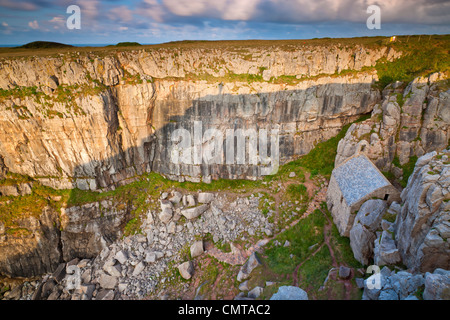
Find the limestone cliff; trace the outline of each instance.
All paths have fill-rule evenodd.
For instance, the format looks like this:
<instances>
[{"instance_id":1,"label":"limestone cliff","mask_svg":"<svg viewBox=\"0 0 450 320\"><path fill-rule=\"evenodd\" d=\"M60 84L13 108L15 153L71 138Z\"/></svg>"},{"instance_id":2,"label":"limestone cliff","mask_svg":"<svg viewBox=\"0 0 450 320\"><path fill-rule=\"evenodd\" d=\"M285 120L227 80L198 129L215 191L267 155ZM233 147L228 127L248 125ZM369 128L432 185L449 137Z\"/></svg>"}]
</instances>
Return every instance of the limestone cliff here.
<instances>
[{"instance_id":1,"label":"limestone cliff","mask_svg":"<svg viewBox=\"0 0 450 320\"><path fill-rule=\"evenodd\" d=\"M75 188L97 190L109 189L130 181L137 175L154 170L174 179L199 181L214 178L255 178L260 174L255 166L174 165L171 161L169 151L171 133L177 126L191 131L193 121L202 120L205 130L211 126L220 130L253 128L280 129L280 159L281 163L308 152L318 142L335 135L343 125L370 111L380 98L379 93L370 86L377 78L375 71L360 71L373 66L379 58L393 59L400 54L385 47L373 49L361 47L298 47L261 49L247 48L237 50L179 49L167 49L115 52L103 55L92 53L71 53L27 58L3 59L0 63L0 86L2 92L0 110L0 175L7 170L40 180L43 184L58 188ZM350 69L355 71L338 74Z\"/></svg>"}]
</instances>

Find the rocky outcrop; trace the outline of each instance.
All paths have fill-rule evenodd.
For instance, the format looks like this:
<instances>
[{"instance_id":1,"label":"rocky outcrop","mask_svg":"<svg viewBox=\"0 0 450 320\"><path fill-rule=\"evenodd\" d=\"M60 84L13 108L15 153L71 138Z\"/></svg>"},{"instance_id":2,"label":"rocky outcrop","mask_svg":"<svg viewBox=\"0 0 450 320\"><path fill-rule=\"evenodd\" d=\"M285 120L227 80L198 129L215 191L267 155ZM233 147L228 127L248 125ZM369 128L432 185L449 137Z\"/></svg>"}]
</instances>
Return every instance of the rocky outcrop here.
<instances>
[{"instance_id":1,"label":"rocky outcrop","mask_svg":"<svg viewBox=\"0 0 450 320\"><path fill-rule=\"evenodd\" d=\"M434 151L419 158L406 187L401 194L401 203L393 202L387 211L383 200L370 200L364 203L357 214L352 228L350 232L350 242L355 258L363 264L368 265L373 257L375 265L395 265L402 262L411 270L417 272L433 271L437 268L450 269L450 248L448 242L450 231L450 205L450 164L449 159L450 149L439 153Z\"/></svg>"},{"instance_id":2,"label":"rocky outcrop","mask_svg":"<svg viewBox=\"0 0 450 320\"><path fill-rule=\"evenodd\" d=\"M105 200L100 203L96 202L80 206L64 208L59 212L53 207L49 206L45 207L39 216L25 216L19 219L14 219L13 225L6 225L1 221L0 226L0 275L11 277L32 277L54 271L60 262L65 261L67 262L75 258L94 258L106 247L121 237L125 224L130 219L129 210L126 205L122 205L123 209L118 209L119 204L113 205L109 200Z\"/></svg>"},{"instance_id":3,"label":"rocky outcrop","mask_svg":"<svg viewBox=\"0 0 450 320\"><path fill-rule=\"evenodd\" d=\"M45 207L41 214L37 217L32 217L23 218L15 222L14 228L7 227L2 223L0 223L0 274L10 277L30 277L43 274L54 270L58 265L61 259L60 234L59 230L60 226L59 217L58 213L51 207Z\"/></svg>"},{"instance_id":4,"label":"rocky outcrop","mask_svg":"<svg viewBox=\"0 0 450 320\"><path fill-rule=\"evenodd\" d=\"M450 269L450 246L448 241L450 236L450 164L449 160L450 150L441 153L433 152L427 154L418 159L413 173L409 179L408 184L401 194L403 207L397 221L395 237L403 261L409 268L423 272L432 271L437 268Z\"/></svg>"},{"instance_id":5,"label":"rocky outcrop","mask_svg":"<svg viewBox=\"0 0 450 320\"><path fill-rule=\"evenodd\" d=\"M433 273L427 272L425 275L425 288L423 294L423 298L426 300L450 300L450 271L437 268Z\"/></svg>"},{"instance_id":6,"label":"rocky outcrop","mask_svg":"<svg viewBox=\"0 0 450 320\"><path fill-rule=\"evenodd\" d=\"M438 268L432 273L428 272L424 274L418 273L414 273L403 271L390 270L388 267L384 267L381 272L374 275L365 280L364 285L363 300L417 300L421 299L426 300L450 300L450 271Z\"/></svg>"},{"instance_id":7,"label":"rocky outcrop","mask_svg":"<svg viewBox=\"0 0 450 320\"><path fill-rule=\"evenodd\" d=\"M355 259L365 265L369 265L369 262L373 256L374 245L376 237L376 232L380 227L382 218L387 208L387 205L385 201L378 199L376 200L368 200L362 205L355 218L352 229L350 231L350 245L353 251Z\"/></svg>"},{"instance_id":8,"label":"rocky outcrop","mask_svg":"<svg viewBox=\"0 0 450 320\"><path fill-rule=\"evenodd\" d=\"M397 178L401 178L403 174L402 166L409 162L411 157L415 156L419 157L430 151L446 149L450 136L450 101L450 92L442 84L442 80L446 78L445 74L436 73L424 78L422 77L416 79L407 85L404 90L401 83L388 86L383 92L383 102L375 106L371 118L363 122L351 125L344 139L339 142L335 164L338 165L346 159L359 152L365 153L377 166L381 171L391 171Z\"/></svg>"},{"instance_id":9,"label":"rocky outcrop","mask_svg":"<svg viewBox=\"0 0 450 320\"><path fill-rule=\"evenodd\" d=\"M109 200L105 200L100 202L89 203L81 206L74 206L61 209L61 245L62 257L64 261L69 261L74 258L94 258L106 247L117 240L123 235L123 231L126 224L130 219L130 209L127 205L121 204L114 204Z\"/></svg>"},{"instance_id":10,"label":"rocky outcrop","mask_svg":"<svg viewBox=\"0 0 450 320\"><path fill-rule=\"evenodd\" d=\"M214 194L214 199L209 202L210 208L200 216L188 221L171 220L168 225L157 218L157 212L149 211L141 226L141 232L131 236L119 237L113 242L101 242L104 246L96 256L89 259L76 258L62 263L57 262L55 268L33 283L26 291L21 287L15 288L5 294L5 299L89 300L109 300L141 299L147 295L155 293L173 279L174 272L180 272L188 279L202 266L193 260L204 251L203 242L199 238L209 234L214 242L232 242L248 235L263 234L265 229L273 227L268 220L270 213L266 217L258 208L262 195L230 200L227 196ZM65 217L62 220L66 227L70 225L73 232L77 223L80 237L85 236L91 244L93 237L85 230L91 230L96 222L101 227L98 216L85 226L87 214L96 215L98 211L108 214L99 208L108 207L108 203L100 202L98 206L96 204L86 205L65 213L72 216L68 224ZM189 195L174 192L170 198L168 194L161 195L165 198L177 200ZM182 200L174 202L173 207L175 212L183 206ZM185 254L190 250L192 260L187 260ZM253 255L251 265L258 261L254 260L257 255ZM76 212L83 212L80 216L76 217ZM103 238L107 241L106 229ZM80 246L73 250L82 250ZM250 265L246 270L250 272ZM195 198L199 196L190 194Z\"/></svg>"}]
</instances>

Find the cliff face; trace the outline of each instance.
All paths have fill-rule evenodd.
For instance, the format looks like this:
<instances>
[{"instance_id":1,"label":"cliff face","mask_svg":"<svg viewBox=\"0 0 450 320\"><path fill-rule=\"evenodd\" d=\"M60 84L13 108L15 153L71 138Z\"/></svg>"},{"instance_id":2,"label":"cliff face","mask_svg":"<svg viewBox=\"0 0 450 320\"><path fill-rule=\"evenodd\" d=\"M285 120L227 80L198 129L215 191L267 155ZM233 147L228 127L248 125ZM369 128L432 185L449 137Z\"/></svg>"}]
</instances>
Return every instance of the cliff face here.
<instances>
[{"instance_id":1,"label":"cliff face","mask_svg":"<svg viewBox=\"0 0 450 320\"><path fill-rule=\"evenodd\" d=\"M364 152L377 166L381 171L390 171L401 180L404 173L404 167L410 160L432 151L445 149L449 143L450 135L450 92L445 81L445 74L436 73L426 77L420 77L408 84L397 84L388 86L383 93L383 101L375 106L371 119L352 125L347 132L346 136L339 144L335 164L337 165L358 152ZM407 176L404 180L406 186Z\"/></svg>"},{"instance_id":2,"label":"cliff face","mask_svg":"<svg viewBox=\"0 0 450 320\"><path fill-rule=\"evenodd\" d=\"M56 188L107 189L130 181L136 175L153 170L160 172L173 179L199 181L214 178L253 178L261 175L255 165L175 165L170 159L171 134L177 127L192 131L194 121L202 121L204 133L210 127L225 133L226 129L279 129L281 163L310 151L314 144L335 135L343 125L370 111L379 99L379 93L370 86L376 78L374 71L352 72L337 77L334 73L349 69L357 70L374 65L379 58L394 59L398 54L385 48L374 50L361 47L349 48L318 48L258 50L254 48L222 51L207 49L135 51L112 54L103 57L93 54L61 54L56 57L37 57L2 60L0 71L0 86L3 90L0 108L0 174L7 170L39 179L42 183ZM313 80L302 79L321 74ZM283 81L273 81L280 76Z\"/></svg>"}]
</instances>

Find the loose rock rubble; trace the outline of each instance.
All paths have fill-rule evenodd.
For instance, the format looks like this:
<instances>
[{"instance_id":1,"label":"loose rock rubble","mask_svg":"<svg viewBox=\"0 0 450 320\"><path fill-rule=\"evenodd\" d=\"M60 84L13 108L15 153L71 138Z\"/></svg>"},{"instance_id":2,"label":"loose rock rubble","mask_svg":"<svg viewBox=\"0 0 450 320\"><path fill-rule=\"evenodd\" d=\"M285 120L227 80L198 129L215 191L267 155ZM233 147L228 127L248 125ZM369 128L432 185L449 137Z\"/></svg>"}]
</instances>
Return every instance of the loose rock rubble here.
<instances>
[{"instance_id":1,"label":"loose rock rubble","mask_svg":"<svg viewBox=\"0 0 450 320\"><path fill-rule=\"evenodd\" d=\"M272 230L273 226L259 210L259 196L240 198L230 202L226 195L218 196L212 193L204 193L183 195L175 190L170 194L162 194L160 198L160 207L158 212L149 211L141 226L142 232L115 242L104 248L98 256L93 259L74 260L60 265L54 273L45 275L41 281L26 284L32 289L21 289L20 293L11 291L4 298L11 299L19 297L23 299L105 300L120 299L142 299L172 279L166 274L170 264L174 264L183 278L190 279L195 272L196 265L191 261L183 261L180 252L187 245L191 256L196 257L204 253L203 241L197 238L210 235L214 242L220 241L229 242L245 239L252 234L264 235L267 230ZM192 210L193 215L185 214L187 210ZM203 204L192 206L203 202Z\"/></svg>"}]
</instances>

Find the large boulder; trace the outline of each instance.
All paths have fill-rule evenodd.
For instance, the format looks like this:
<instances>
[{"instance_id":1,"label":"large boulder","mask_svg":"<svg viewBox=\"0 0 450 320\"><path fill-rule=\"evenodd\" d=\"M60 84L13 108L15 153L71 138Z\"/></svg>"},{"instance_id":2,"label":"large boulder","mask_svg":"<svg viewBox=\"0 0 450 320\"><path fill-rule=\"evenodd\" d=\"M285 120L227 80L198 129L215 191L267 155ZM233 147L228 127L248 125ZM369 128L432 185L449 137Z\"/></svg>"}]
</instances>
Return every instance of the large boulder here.
<instances>
[{"instance_id":1,"label":"large boulder","mask_svg":"<svg viewBox=\"0 0 450 320\"><path fill-rule=\"evenodd\" d=\"M442 89L438 82L443 79L442 74L434 74L426 78L420 77L413 80L404 91L397 85L387 87L383 92L383 102L374 106L371 118L361 122L352 124L343 139L339 142L335 162L336 166L357 153L363 152L375 163L380 170L392 172L399 179L402 175L401 169L393 164L393 158L397 157L401 166L408 162L413 155L419 157L426 153L446 148L450 137L450 112L448 106L450 92Z\"/></svg>"},{"instance_id":2,"label":"large boulder","mask_svg":"<svg viewBox=\"0 0 450 320\"><path fill-rule=\"evenodd\" d=\"M240 282L249 278L252 271L259 266L262 265L256 253L252 253L248 259L241 268L236 279Z\"/></svg>"},{"instance_id":3,"label":"large boulder","mask_svg":"<svg viewBox=\"0 0 450 320\"><path fill-rule=\"evenodd\" d=\"M355 218L353 226L350 232L350 244L354 254L355 259L367 266L373 256L374 242L376 238L376 231L380 228L380 224L384 213L387 208L386 201L376 199L378 200L368 200L362 205Z\"/></svg>"},{"instance_id":4,"label":"large boulder","mask_svg":"<svg viewBox=\"0 0 450 320\"><path fill-rule=\"evenodd\" d=\"M363 300L413 300L417 299L416 295L418 295L420 288L423 288L424 282L424 277L420 274L414 274L404 271L395 272L390 270L388 267L384 267L379 274L373 275L368 279L365 280L363 296ZM374 277L379 277L378 285L368 286L368 280Z\"/></svg>"},{"instance_id":5,"label":"large boulder","mask_svg":"<svg viewBox=\"0 0 450 320\"><path fill-rule=\"evenodd\" d=\"M181 209L181 214L187 218L189 220L194 219L199 216L206 211L209 207L209 205L207 204L202 204L202 205L195 207L182 210Z\"/></svg>"}]
</instances>

